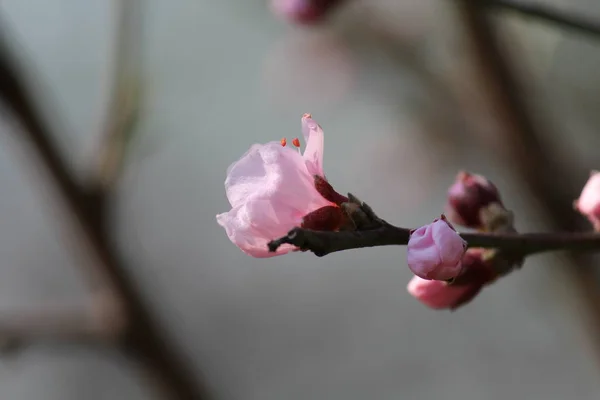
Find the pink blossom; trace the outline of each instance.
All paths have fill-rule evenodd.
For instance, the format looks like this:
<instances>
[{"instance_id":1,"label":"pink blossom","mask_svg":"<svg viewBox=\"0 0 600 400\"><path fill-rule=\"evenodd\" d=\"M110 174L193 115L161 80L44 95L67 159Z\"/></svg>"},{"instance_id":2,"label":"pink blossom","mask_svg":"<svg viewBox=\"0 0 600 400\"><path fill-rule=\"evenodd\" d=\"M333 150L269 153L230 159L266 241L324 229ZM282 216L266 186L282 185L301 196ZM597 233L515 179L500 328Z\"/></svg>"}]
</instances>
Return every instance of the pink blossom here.
<instances>
[{"instance_id":1,"label":"pink blossom","mask_svg":"<svg viewBox=\"0 0 600 400\"><path fill-rule=\"evenodd\" d=\"M469 302L480 292L483 287L496 279L497 275L493 267L492 261L487 261L483 259L483 249L469 249L462 258L463 272L451 283L435 280L428 280L415 276L409 283L407 287L408 292L419 301L431 308L436 309L455 309Z\"/></svg>"},{"instance_id":2,"label":"pink blossom","mask_svg":"<svg viewBox=\"0 0 600 400\"><path fill-rule=\"evenodd\" d=\"M593 171L590 176L579 197L574 203L576 209L581 213L586 216L595 227L595 229L600 231L600 172L596 171Z\"/></svg>"},{"instance_id":3,"label":"pink blossom","mask_svg":"<svg viewBox=\"0 0 600 400\"><path fill-rule=\"evenodd\" d=\"M462 268L461 259L466 250L467 244L443 216L439 219L435 219L433 223L423 226L412 232L407 247L407 259L409 267L414 274L424 279L445 280L453 279L461 273Z\"/></svg>"},{"instance_id":4,"label":"pink blossom","mask_svg":"<svg viewBox=\"0 0 600 400\"><path fill-rule=\"evenodd\" d=\"M341 223L342 215L339 205L347 199L336 192L326 180L323 171L323 153L324 141L322 128L306 113L302 119L302 129L307 147L302 155L299 150L289 147L284 140L254 145L237 161L228 168L225 184L226 194L232 208L230 211L217 215L217 222L224 227L229 239L245 253L255 257L268 257L284 254L296 249L290 245L282 245L274 254L268 251L267 242L285 235L291 229L298 226L308 227L312 229L333 230ZM297 138L292 143L299 144Z\"/></svg>"}]
</instances>

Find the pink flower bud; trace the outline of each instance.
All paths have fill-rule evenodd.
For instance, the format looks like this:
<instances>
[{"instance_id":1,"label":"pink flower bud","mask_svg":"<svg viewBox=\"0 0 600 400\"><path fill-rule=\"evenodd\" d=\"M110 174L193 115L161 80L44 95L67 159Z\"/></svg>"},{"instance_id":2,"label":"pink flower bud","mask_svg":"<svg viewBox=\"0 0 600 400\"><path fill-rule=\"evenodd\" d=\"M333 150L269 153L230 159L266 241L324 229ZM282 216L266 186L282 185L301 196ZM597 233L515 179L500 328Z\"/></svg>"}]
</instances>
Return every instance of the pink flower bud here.
<instances>
[{"instance_id":1,"label":"pink flower bud","mask_svg":"<svg viewBox=\"0 0 600 400\"><path fill-rule=\"evenodd\" d=\"M332 10L338 5L342 3L342 0L271 0L271 7L274 13L284 18L285 19L304 24L314 23L321 20Z\"/></svg>"},{"instance_id":2,"label":"pink flower bud","mask_svg":"<svg viewBox=\"0 0 600 400\"><path fill-rule=\"evenodd\" d=\"M452 283L434 280L426 280L416 276L410 281L407 287L408 292L418 300L427 306L434 309L455 309L470 302L481 290L483 287L493 281L497 276L490 262L483 260L483 253L482 249L469 249L463 257L462 263L464 272Z\"/></svg>"},{"instance_id":3,"label":"pink flower bud","mask_svg":"<svg viewBox=\"0 0 600 400\"><path fill-rule=\"evenodd\" d=\"M450 220L455 223L466 227L482 229L482 223L480 219L480 210L492 203L498 203L502 205L499 193L495 185L482 175L474 175L463 171L458 174L455 183L448 189L448 200L446 208L446 212Z\"/></svg>"},{"instance_id":4,"label":"pink flower bud","mask_svg":"<svg viewBox=\"0 0 600 400\"><path fill-rule=\"evenodd\" d=\"M582 214L586 216L594 226L596 230L600 231L600 172L596 171L593 171L582 191L579 198L574 203L575 208Z\"/></svg>"},{"instance_id":5,"label":"pink flower bud","mask_svg":"<svg viewBox=\"0 0 600 400\"><path fill-rule=\"evenodd\" d=\"M474 298L481 289L481 286L470 285L458 286L443 281L431 280L425 280L415 275L407 286L408 292L420 302L433 309L455 309L465 304Z\"/></svg>"},{"instance_id":6,"label":"pink flower bud","mask_svg":"<svg viewBox=\"0 0 600 400\"><path fill-rule=\"evenodd\" d=\"M412 232L407 247L407 261L410 269L416 275L424 279L437 280L441 280L445 281L455 278L460 274L462 269L461 260L467 248L467 244L460 236L442 214L441 219L436 219L433 223L423 226Z\"/></svg>"}]
</instances>

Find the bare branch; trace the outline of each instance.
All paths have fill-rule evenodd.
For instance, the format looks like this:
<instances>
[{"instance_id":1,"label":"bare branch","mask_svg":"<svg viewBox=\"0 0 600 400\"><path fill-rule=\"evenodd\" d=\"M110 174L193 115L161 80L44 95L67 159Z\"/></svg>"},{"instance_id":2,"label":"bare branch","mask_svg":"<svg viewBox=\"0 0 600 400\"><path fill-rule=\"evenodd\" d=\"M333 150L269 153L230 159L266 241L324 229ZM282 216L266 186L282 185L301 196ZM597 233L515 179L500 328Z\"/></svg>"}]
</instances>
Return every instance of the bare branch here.
<instances>
[{"instance_id":1,"label":"bare branch","mask_svg":"<svg viewBox=\"0 0 600 400\"><path fill-rule=\"evenodd\" d=\"M386 223L379 228L366 230L332 232L328 231L316 231L299 228L294 228L285 236L272 241L268 245L270 251L274 253L280 245L289 244L297 247L301 250L313 252L316 256L321 257L331 253L345 250L369 247L396 245L407 245L410 235L410 229L400 228ZM600 251L600 234L594 233L461 233L461 237L468 243L469 247L493 248L519 255L529 255L541 252L567 250L582 252L583 251Z\"/></svg>"},{"instance_id":2,"label":"bare branch","mask_svg":"<svg viewBox=\"0 0 600 400\"><path fill-rule=\"evenodd\" d=\"M110 188L118 178L126 154L127 148L133 134L140 109L141 71L141 56L140 51L141 43L141 13L138 0L127 1L117 0L116 4L118 25L115 37L115 45L114 64L112 74L112 93L109 99L109 104L99 148L97 165L92 178L93 191L100 195Z\"/></svg>"},{"instance_id":3,"label":"bare branch","mask_svg":"<svg viewBox=\"0 0 600 400\"><path fill-rule=\"evenodd\" d=\"M98 344L103 345L114 344L122 332L120 324L106 324L105 321L92 313L79 310L49 309L39 309L41 310L15 312L8 314L0 314L0 352L14 352L34 343L43 342L78 344Z\"/></svg>"},{"instance_id":4,"label":"bare branch","mask_svg":"<svg viewBox=\"0 0 600 400\"><path fill-rule=\"evenodd\" d=\"M508 0L484 0L482 3L489 8L494 8L516 13L528 17L534 18L544 22L552 23L561 27L575 31L600 37L600 24L596 21L580 16L573 15L563 11L555 10L546 5L538 4L528 4L522 1Z\"/></svg>"},{"instance_id":5,"label":"bare branch","mask_svg":"<svg viewBox=\"0 0 600 400\"><path fill-rule=\"evenodd\" d=\"M269 250L273 252L283 244L291 244L303 250L309 250L319 257L335 252L352 249L378 246L393 245L402 245L408 243L409 235L409 230L395 227L391 225L385 225L380 228L370 230L358 231L343 231L337 232L315 231L298 228L293 229L285 236L268 243Z\"/></svg>"},{"instance_id":6,"label":"bare branch","mask_svg":"<svg viewBox=\"0 0 600 400\"><path fill-rule=\"evenodd\" d=\"M92 202L87 189L78 185L57 146L54 132L44 123L21 74L22 68L6 43L0 40L0 100L22 126L23 137L29 141L33 151L47 172L49 179L54 185L69 214L69 219L84 248L89 254L92 261L90 267L96 271L95 275L102 276L102 282L122 307L123 316L127 319L127 330L120 344L139 360L165 395L175 399L196 400L209 398L207 390L201 383L198 375L193 373L166 336L164 331L149 310L139 290L112 241L105 224L106 214L97 209L104 203Z\"/></svg>"}]
</instances>

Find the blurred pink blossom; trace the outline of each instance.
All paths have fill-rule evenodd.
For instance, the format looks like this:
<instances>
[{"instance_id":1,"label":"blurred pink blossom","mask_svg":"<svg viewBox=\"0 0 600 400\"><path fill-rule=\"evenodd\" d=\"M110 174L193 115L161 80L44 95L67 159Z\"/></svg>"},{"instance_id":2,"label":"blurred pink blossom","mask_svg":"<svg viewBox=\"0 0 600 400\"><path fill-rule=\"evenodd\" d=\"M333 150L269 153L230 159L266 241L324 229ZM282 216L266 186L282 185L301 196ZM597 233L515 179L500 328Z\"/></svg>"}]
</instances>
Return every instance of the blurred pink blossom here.
<instances>
[{"instance_id":1,"label":"blurred pink blossom","mask_svg":"<svg viewBox=\"0 0 600 400\"><path fill-rule=\"evenodd\" d=\"M271 0L270 4L273 11L277 16L290 21L303 24L308 24L320 21L339 5L345 1L342 0Z\"/></svg>"},{"instance_id":2,"label":"blurred pink blossom","mask_svg":"<svg viewBox=\"0 0 600 400\"><path fill-rule=\"evenodd\" d=\"M442 214L441 218L437 219L432 223L421 227L412 232L407 247L407 260L409 267L414 274L424 279L436 280L440 280L444 281L452 279L458 276L462 270L461 260L467 248L467 244L460 236Z\"/></svg>"},{"instance_id":3,"label":"blurred pink blossom","mask_svg":"<svg viewBox=\"0 0 600 400\"><path fill-rule=\"evenodd\" d=\"M229 239L245 253L252 256L261 258L284 254L296 249L290 245L283 245L274 253L268 252L267 242L285 235L292 228L299 226L323 230L334 230L341 224L343 214L338 204L348 199L336 193L325 178L323 170L323 151L324 141L322 128L306 113L302 119L302 128L307 147L302 155L298 149L289 148L286 140L253 145L246 154L228 168L225 184L226 194L232 208L230 211L217 215L217 222L224 227ZM298 140L294 139L293 144L299 144Z\"/></svg>"},{"instance_id":4,"label":"blurred pink blossom","mask_svg":"<svg viewBox=\"0 0 600 400\"><path fill-rule=\"evenodd\" d=\"M592 172L578 199L574 203L575 208L581 213L587 217L594 226L596 230L600 231L600 171L592 171Z\"/></svg>"}]
</instances>

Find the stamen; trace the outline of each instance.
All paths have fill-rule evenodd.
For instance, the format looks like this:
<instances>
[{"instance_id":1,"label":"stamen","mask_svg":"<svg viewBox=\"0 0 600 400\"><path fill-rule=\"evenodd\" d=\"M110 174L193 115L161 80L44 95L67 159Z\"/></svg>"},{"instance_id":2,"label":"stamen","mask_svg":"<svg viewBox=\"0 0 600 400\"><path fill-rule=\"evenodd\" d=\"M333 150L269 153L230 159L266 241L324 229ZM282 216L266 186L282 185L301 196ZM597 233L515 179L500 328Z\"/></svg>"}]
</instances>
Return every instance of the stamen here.
<instances>
[{"instance_id":1,"label":"stamen","mask_svg":"<svg viewBox=\"0 0 600 400\"><path fill-rule=\"evenodd\" d=\"M286 138L282 138L280 141L281 144L284 148L287 144L287 142Z\"/></svg>"},{"instance_id":2,"label":"stamen","mask_svg":"<svg viewBox=\"0 0 600 400\"><path fill-rule=\"evenodd\" d=\"M300 146L300 142L298 138L294 138L292 142L292 143L294 146L299 148Z\"/></svg>"}]
</instances>

